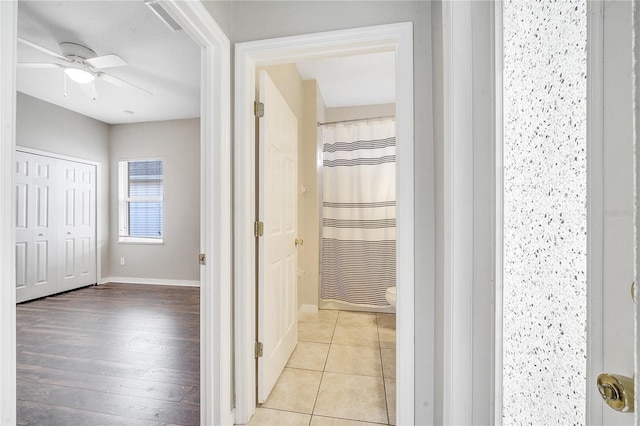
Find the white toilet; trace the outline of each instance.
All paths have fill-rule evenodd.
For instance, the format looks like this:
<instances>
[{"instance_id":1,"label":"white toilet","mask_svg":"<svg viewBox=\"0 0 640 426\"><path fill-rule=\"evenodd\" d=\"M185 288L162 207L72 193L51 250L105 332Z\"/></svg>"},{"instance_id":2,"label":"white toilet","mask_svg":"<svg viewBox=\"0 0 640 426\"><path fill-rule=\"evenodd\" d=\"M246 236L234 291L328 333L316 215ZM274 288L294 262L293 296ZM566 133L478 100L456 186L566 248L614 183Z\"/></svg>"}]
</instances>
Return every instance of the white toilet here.
<instances>
[{"instance_id":1,"label":"white toilet","mask_svg":"<svg viewBox=\"0 0 640 426\"><path fill-rule=\"evenodd\" d=\"M396 292L397 286L392 286L394 287L388 287L385 293L385 298L390 305L394 307L396 307Z\"/></svg>"}]
</instances>

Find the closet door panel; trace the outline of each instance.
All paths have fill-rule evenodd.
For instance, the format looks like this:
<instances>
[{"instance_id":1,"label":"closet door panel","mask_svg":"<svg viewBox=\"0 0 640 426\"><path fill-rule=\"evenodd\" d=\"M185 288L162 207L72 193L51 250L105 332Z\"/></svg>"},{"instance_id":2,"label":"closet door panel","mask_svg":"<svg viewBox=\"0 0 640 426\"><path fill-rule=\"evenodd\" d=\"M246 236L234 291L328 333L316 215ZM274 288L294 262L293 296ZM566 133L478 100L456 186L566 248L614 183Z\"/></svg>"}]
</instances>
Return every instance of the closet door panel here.
<instances>
[{"instance_id":1,"label":"closet door panel","mask_svg":"<svg viewBox=\"0 0 640 426\"><path fill-rule=\"evenodd\" d=\"M28 215L29 201L28 192L29 188L28 167L28 160L17 154L16 159L16 202L15 206L16 210L15 214L16 226L16 250L15 254L16 264L16 296L18 301L26 300L30 291L29 287L28 254L28 247L31 234L28 229L29 225Z\"/></svg>"},{"instance_id":2,"label":"closet door panel","mask_svg":"<svg viewBox=\"0 0 640 426\"><path fill-rule=\"evenodd\" d=\"M76 230L75 230L77 241L77 269L79 284L81 286L97 283L96 222L96 167L84 164L77 164L78 187L78 198L76 206Z\"/></svg>"},{"instance_id":3,"label":"closet door panel","mask_svg":"<svg viewBox=\"0 0 640 426\"><path fill-rule=\"evenodd\" d=\"M56 159L20 152L16 152L16 297L19 302L55 293L57 289L55 274L57 258L56 247L55 216L56 200L51 194L56 185L55 179Z\"/></svg>"},{"instance_id":4,"label":"closet door panel","mask_svg":"<svg viewBox=\"0 0 640 426\"><path fill-rule=\"evenodd\" d=\"M28 290L28 279L27 256L27 242L16 242L16 284L17 296L21 296L22 300L25 300L27 298Z\"/></svg>"},{"instance_id":5,"label":"closet door panel","mask_svg":"<svg viewBox=\"0 0 640 426\"><path fill-rule=\"evenodd\" d=\"M64 255L63 270L59 277L58 287L62 290L68 290L95 283L97 282L96 266L95 185L96 167L90 165L68 161L61 161L61 166L63 170L60 190L64 198L64 220L59 234L62 241L62 246L60 252Z\"/></svg>"},{"instance_id":6,"label":"closet door panel","mask_svg":"<svg viewBox=\"0 0 640 426\"><path fill-rule=\"evenodd\" d=\"M50 265L49 256L50 250L49 246L49 242L45 240L46 241L36 241L35 246L35 251L36 255L35 260L35 285L37 286L42 285L48 283L51 279L49 272L49 263Z\"/></svg>"},{"instance_id":7,"label":"closet door panel","mask_svg":"<svg viewBox=\"0 0 640 426\"><path fill-rule=\"evenodd\" d=\"M68 161L60 160L61 178L58 192L63 200L62 215L63 219L60 224L58 235L60 248L59 252L63 257L58 269L58 287L59 291L65 291L78 287L78 279L76 269L76 238L74 234L75 229L76 199L76 190L77 186L75 164Z\"/></svg>"}]
</instances>

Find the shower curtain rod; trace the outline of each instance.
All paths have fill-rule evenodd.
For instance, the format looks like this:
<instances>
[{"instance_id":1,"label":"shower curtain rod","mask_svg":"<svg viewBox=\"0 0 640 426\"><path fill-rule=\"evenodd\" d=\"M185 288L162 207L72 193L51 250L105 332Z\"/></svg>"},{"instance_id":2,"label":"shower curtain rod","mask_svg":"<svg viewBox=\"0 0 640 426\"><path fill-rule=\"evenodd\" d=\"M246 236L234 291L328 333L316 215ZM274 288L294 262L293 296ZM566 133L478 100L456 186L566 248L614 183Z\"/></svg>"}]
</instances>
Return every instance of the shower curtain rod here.
<instances>
[{"instance_id":1,"label":"shower curtain rod","mask_svg":"<svg viewBox=\"0 0 640 426\"><path fill-rule=\"evenodd\" d=\"M322 122L317 122L318 127L326 125L336 124L341 123L355 122L372 120L376 120L387 119L391 118L395 119L395 115L388 115L390 116L385 116L373 117L357 119L345 120L334 121L321 123Z\"/></svg>"}]
</instances>

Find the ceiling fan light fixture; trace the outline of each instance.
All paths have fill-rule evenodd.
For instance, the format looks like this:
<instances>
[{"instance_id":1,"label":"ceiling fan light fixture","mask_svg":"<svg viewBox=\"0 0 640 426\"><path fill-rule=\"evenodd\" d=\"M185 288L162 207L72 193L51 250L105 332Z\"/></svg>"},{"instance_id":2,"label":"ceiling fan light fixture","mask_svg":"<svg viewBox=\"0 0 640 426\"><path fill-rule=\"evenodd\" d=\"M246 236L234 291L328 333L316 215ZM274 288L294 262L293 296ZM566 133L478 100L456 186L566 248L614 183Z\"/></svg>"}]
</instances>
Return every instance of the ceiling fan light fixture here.
<instances>
[{"instance_id":1,"label":"ceiling fan light fixture","mask_svg":"<svg viewBox=\"0 0 640 426\"><path fill-rule=\"evenodd\" d=\"M67 76L72 80L77 83L82 84L86 84L92 82L95 78L94 74L86 70L79 68L67 67L64 71Z\"/></svg>"}]
</instances>

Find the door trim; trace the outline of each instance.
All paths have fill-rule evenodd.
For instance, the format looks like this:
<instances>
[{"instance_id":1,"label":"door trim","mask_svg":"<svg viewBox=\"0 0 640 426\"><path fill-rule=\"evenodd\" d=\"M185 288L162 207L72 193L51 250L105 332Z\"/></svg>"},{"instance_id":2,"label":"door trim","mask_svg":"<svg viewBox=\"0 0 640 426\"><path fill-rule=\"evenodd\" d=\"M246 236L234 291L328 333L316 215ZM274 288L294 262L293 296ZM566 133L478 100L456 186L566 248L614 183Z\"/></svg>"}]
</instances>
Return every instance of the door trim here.
<instances>
[{"instance_id":1,"label":"door trim","mask_svg":"<svg viewBox=\"0 0 640 426\"><path fill-rule=\"evenodd\" d=\"M253 103L255 95L255 67L287 63L322 57L380 51L395 51L397 61L396 88L398 189L397 196L398 211L397 222L397 281L400 288L397 303L397 383L396 388L397 424L414 424L415 379L414 374L414 205L413 52L413 29L411 23L400 23L239 43L235 46L235 214L235 308L236 421L241 424L249 421L256 408L255 384L256 380L253 346L256 338L255 323L255 257L253 229L255 210L255 126L253 114Z\"/></svg>"},{"instance_id":2,"label":"door trim","mask_svg":"<svg viewBox=\"0 0 640 426\"><path fill-rule=\"evenodd\" d=\"M15 245L15 225L14 221L15 185L14 167L15 162L16 108L16 91L15 87L16 65L17 11L19 3L12 1L2 1L0 5L0 57L4 58L0 66L0 237L0 298L0 424L16 424L16 332Z\"/></svg>"},{"instance_id":3,"label":"door trim","mask_svg":"<svg viewBox=\"0 0 640 426\"><path fill-rule=\"evenodd\" d=\"M231 128L230 101L231 97L230 60L230 41L200 1L187 2L180 0L159 0L161 4L201 48L201 189L200 227L201 253L206 253L206 264L200 267L200 370L201 392L200 398L201 424L234 424L233 402L231 398L233 386L231 355L232 340L231 243L231 149L230 134Z\"/></svg>"},{"instance_id":4,"label":"door trim","mask_svg":"<svg viewBox=\"0 0 640 426\"><path fill-rule=\"evenodd\" d=\"M587 322L586 409L586 424L602 424L604 416L604 405L595 385L597 376L603 369L603 332L604 260L604 80L604 3L587 1L587 135L586 139L587 149L587 267L586 275L587 295Z\"/></svg>"},{"instance_id":5,"label":"door trim","mask_svg":"<svg viewBox=\"0 0 640 426\"><path fill-rule=\"evenodd\" d=\"M496 238L499 234L498 183L500 178L496 139L500 136L496 128L496 22L495 9L500 7L500 2L442 2L442 49L443 149L443 285L443 330L441 339L442 367L441 418L435 418L438 424L489 424L500 421L495 418L496 373L495 368L497 332L495 304L499 302L496 296L496 278L500 260Z\"/></svg>"},{"instance_id":6,"label":"door trim","mask_svg":"<svg viewBox=\"0 0 640 426\"><path fill-rule=\"evenodd\" d=\"M634 192L635 202L635 206L634 218L636 226L635 237L635 256L634 260L635 268L635 282L640 284L640 250L638 246L640 241L640 209L638 209L640 201L640 193L638 181L638 173L640 162L639 142L640 134L640 31L634 29L633 40L633 74L632 76L635 88L633 99L634 140L633 142L635 150L635 166L636 180ZM635 328L635 361L634 365L636 373L634 383L635 389L640 389L640 378L638 374L640 370L640 340L639 336L640 332L640 317L637 304L636 303L635 310L636 323ZM640 21L640 6L637 2L633 2L633 22L636 23ZM638 407L640 402L640 396L636 391L635 398L635 406Z\"/></svg>"},{"instance_id":7,"label":"door trim","mask_svg":"<svg viewBox=\"0 0 640 426\"><path fill-rule=\"evenodd\" d=\"M162 5L202 49L201 130L201 251L207 254L207 265L201 268L201 369L201 424L233 424L231 368L231 234L230 112L228 106L230 102L230 42L201 2L186 2L178 0L161 0ZM0 2L0 57L5 58L0 65L0 178L0 277L3 283L0 287L0 424L16 424L16 387L15 248L15 236L13 206L15 195L13 170L15 145L16 93L15 80L16 68L17 2Z\"/></svg>"}]
</instances>

